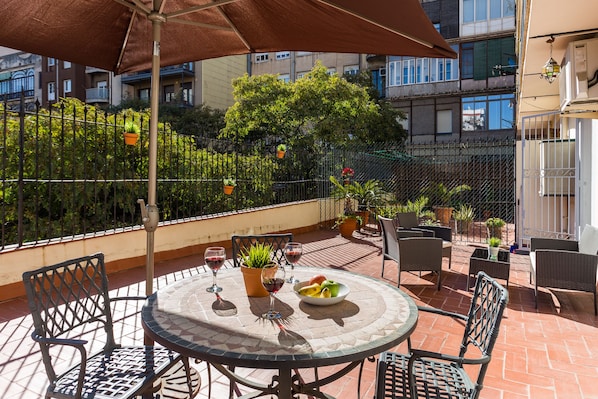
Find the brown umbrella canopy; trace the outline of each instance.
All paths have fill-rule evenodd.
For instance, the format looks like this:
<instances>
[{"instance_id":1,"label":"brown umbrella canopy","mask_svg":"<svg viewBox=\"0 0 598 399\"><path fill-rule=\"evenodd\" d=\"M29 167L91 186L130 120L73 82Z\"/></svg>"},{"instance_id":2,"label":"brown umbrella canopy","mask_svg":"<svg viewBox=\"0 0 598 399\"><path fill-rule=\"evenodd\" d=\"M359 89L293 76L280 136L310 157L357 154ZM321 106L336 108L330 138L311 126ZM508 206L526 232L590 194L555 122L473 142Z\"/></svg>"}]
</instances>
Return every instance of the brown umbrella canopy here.
<instances>
[{"instance_id":1,"label":"brown umbrella canopy","mask_svg":"<svg viewBox=\"0 0 598 399\"><path fill-rule=\"evenodd\" d=\"M454 53L432 25L417 0L184 0L165 0L152 2L148 0L50 0L4 0L0 21L0 45L86 65L98 67L119 73L151 68L152 58L152 18L162 20L160 46L161 66L238 54L287 50L321 51L433 57L455 57Z\"/></svg>"}]
</instances>

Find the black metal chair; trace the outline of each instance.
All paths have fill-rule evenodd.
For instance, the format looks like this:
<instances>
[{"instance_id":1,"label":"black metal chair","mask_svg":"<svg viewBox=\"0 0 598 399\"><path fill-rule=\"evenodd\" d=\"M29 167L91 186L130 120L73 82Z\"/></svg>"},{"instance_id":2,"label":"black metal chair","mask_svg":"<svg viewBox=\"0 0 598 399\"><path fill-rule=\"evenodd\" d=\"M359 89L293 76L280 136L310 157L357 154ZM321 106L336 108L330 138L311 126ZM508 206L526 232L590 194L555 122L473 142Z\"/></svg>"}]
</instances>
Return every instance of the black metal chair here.
<instances>
[{"instance_id":1,"label":"black metal chair","mask_svg":"<svg viewBox=\"0 0 598 399\"><path fill-rule=\"evenodd\" d=\"M391 398L415 398L440 399L459 398L478 399L499 331L501 320L508 301L508 291L484 272L479 272L470 307L467 316L432 308L418 307L420 311L451 317L466 322L458 356L412 348L410 339L408 340L409 354L401 354L393 352L385 352L380 355L377 370L376 399ZM470 351L472 347L478 348L473 350L478 356L472 355ZM475 374L473 379L469 373Z\"/></svg>"},{"instance_id":2,"label":"black metal chair","mask_svg":"<svg viewBox=\"0 0 598 399\"><path fill-rule=\"evenodd\" d=\"M160 389L160 379L174 366L183 363L187 380L186 387L191 398L195 389L190 377L189 359L167 349L148 345L140 346L122 347L115 342L111 305L111 301L129 299L145 299L144 297L108 298L108 281L105 269L103 254L98 253L23 273L23 279L34 324L33 339L39 343L43 361L50 383L46 391L46 398L104 399L131 398L142 395L151 395ZM66 347L71 347L74 356L79 355L79 363L67 370L56 370ZM89 354L92 342L84 339L82 335L93 330L93 339L105 338L103 349L95 354ZM53 358L58 349L62 355Z\"/></svg>"},{"instance_id":3,"label":"black metal chair","mask_svg":"<svg viewBox=\"0 0 598 399\"><path fill-rule=\"evenodd\" d=\"M439 290L441 283L442 261L442 239L433 237L427 237L419 236L420 232L416 231L412 232L400 232L401 238L397 237L398 232L395 230L393 220L389 218L378 217L383 237L382 278L384 273L385 259L394 260L398 266L398 279L397 286L400 286L400 282L401 272L408 271L430 271L438 274L437 290Z\"/></svg>"},{"instance_id":4,"label":"black metal chair","mask_svg":"<svg viewBox=\"0 0 598 399\"><path fill-rule=\"evenodd\" d=\"M287 243L293 240L293 233L281 233L279 234L249 235L233 235L231 239L233 263L234 267L240 267L241 263L240 256L245 249L257 242L271 245L272 247L271 255L273 260L279 264L288 264L284 255L284 248Z\"/></svg>"}]
</instances>

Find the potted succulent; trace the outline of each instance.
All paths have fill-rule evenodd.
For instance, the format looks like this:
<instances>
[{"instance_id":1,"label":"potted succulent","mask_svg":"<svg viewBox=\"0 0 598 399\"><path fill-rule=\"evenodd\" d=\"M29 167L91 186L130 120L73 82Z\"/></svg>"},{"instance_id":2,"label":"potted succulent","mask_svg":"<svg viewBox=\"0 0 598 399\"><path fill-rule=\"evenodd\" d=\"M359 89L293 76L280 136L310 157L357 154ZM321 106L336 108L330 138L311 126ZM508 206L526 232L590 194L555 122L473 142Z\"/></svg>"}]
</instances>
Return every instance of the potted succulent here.
<instances>
[{"instance_id":1,"label":"potted succulent","mask_svg":"<svg viewBox=\"0 0 598 399\"><path fill-rule=\"evenodd\" d=\"M242 272L247 295L251 297L264 297L269 295L268 291L263 286L261 280L261 272L264 267L273 264L277 264L271 258L272 245L256 242L250 246L241 250L241 272Z\"/></svg>"},{"instance_id":2,"label":"potted succulent","mask_svg":"<svg viewBox=\"0 0 598 399\"><path fill-rule=\"evenodd\" d=\"M236 180L232 178L224 178L223 181L224 187L223 189L225 194L228 195L232 194L233 191L235 186L236 186Z\"/></svg>"},{"instance_id":3,"label":"potted succulent","mask_svg":"<svg viewBox=\"0 0 598 399\"><path fill-rule=\"evenodd\" d=\"M140 132L140 128L137 124L132 121L126 121L124 127L124 132L123 132L125 144L130 145L135 145L139 137Z\"/></svg>"},{"instance_id":4,"label":"potted succulent","mask_svg":"<svg viewBox=\"0 0 598 399\"><path fill-rule=\"evenodd\" d=\"M285 155L287 148L285 144L279 144L277 147L277 158L283 158Z\"/></svg>"},{"instance_id":5,"label":"potted succulent","mask_svg":"<svg viewBox=\"0 0 598 399\"><path fill-rule=\"evenodd\" d=\"M487 242L488 242L488 247L489 259L493 260L497 260L498 259L499 247L501 243L501 239L496 237L490 237Z\"/></svg>"},{"instance_id":6,"label":"potted succulent","mask_svg":"<svg viewBox=\"0 0 598 399\"><path fill-rule=\"evenodd\" d=\"M506 225L505 221L500 218L496 217L491 217L486 220L485 224L487 228L488 232L488 237L496 237L500 239L502 238L502 227Z\"/></svg>"},{"instance_id":7,"label":"potted succulent","mask_svg":"<svg viewBox=\"0 0 598 399\"><path fill-rule=\"evenodd\" d=\"M428 193L429 197L434 199L434 201L438 201L437 205L433 207L436 217L443 226L448 226L454 209L452 206L453 197L465 191L471 190L470 185L463 184L450 188L443 183L437 183L426 190Z\"/></svg>"},{"instance_id":8,"label":"potted succulent","mask_svg":"<svg viewBox=\"0 0 598 399\"><path fill-rule=\"evenodd\" d=\"M474 218L475 214L474 210L472 206L468 204L460 204L459 208L453 211L453 217L455 221L455 226L457 233L468 233L471 224Z\"/></svg>"}]
</instances>

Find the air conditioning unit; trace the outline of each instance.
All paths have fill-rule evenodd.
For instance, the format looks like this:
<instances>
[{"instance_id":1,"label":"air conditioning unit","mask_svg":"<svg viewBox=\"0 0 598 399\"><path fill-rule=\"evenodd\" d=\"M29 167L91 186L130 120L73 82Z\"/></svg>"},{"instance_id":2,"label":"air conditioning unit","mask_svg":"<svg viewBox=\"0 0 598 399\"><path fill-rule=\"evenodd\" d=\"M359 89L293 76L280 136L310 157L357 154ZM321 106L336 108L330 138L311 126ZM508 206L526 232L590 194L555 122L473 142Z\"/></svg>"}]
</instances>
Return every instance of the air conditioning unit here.
<instances>
[{"instance_id":1,"label":"air conditioning unit","mask_svg":"<svg viewBox=\"0 0 598 399\"><path fill-rule=\"evenodd\" d=\"M584 40L573 42L568 45L561 69L560 82L560 107L562 112L573 111L594 111L598 110L598 38Z\"/></svg>"}]
</instances>

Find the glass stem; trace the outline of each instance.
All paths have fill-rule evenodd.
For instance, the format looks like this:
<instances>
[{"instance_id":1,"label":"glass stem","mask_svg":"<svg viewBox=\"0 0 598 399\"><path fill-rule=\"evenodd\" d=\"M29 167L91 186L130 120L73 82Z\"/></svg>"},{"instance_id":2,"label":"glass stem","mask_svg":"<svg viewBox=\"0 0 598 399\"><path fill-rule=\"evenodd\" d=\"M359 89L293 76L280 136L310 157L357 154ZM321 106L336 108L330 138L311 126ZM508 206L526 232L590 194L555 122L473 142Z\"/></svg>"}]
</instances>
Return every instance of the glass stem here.
<instances>
[{"instance_id":1,"label":"glass stem","mask_svg":"<svg viewBox=\"0 0 598 399\"><path fill-rule=\"evenodd\" d=\"M213 287L216 287L217 286L216 279L217 271L214 270L212 271L213 275Z\"/></svg>"},{"instance_id":2,"label":"glass stem","mask_svg":"<svg viewBox=\"0 0 598 399\"><path fill-rule=\"evenodd\" d=\"M274 296L271 292L270 294L270 310L273 314L274 310Z\"/></svg>"}]
</instances>

